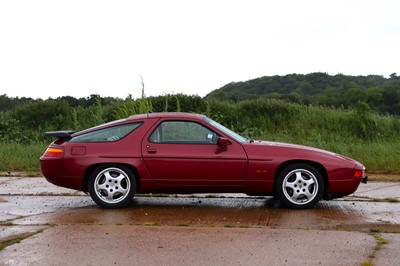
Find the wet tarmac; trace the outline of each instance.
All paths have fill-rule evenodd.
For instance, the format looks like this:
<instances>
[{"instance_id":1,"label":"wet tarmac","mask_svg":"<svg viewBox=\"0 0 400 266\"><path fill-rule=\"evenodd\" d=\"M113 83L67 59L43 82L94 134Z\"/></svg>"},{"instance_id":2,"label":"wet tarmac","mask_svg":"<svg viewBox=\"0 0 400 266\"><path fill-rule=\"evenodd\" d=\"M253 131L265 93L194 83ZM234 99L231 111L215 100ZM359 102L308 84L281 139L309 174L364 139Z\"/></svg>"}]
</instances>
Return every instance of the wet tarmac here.
<instances>
[{"instance_id":1,"label":"wet tarmac","mask_svg":"<svg viewBox=\"0 0 400 266\"><path fill-rule=\"evenodd\" d=\"M271 265L359 265L364 262L372 262L377 265L400 265L400 183L377 183L362 184L356 193L340 200L320 202L315 208L308 210L295 210L285 209L274 198L248 197L244 194L180 195L151 197L138 195L129 208L115 210L101 209L84 193L57 187L40 178L0 177L0 242L4 243L21 238L20 242L0 250L0 265L134 265L138 264L157 265L221 265L225 264L234 265L266 264ZM381 243L378 237L386 240Z\"/></svg>"}]
</instances>

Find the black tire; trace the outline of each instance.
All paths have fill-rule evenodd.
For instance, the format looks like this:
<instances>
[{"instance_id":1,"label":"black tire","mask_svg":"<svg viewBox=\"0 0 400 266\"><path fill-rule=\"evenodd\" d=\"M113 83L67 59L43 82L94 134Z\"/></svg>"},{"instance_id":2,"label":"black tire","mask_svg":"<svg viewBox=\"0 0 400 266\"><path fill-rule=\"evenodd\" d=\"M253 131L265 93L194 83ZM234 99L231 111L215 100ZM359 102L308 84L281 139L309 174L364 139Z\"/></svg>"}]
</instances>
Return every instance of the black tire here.
<instances>
[{"instance_id":1,"label":"black tire","mask_svg":"<svg viewBox=\"0 0 400 266\"><path fill-rule=\"evenodd\" d=\"M89 178L88 188L91 198L100 206L106 208L119 208L124 207L130 204L136 192L136 181L134 173L127 167L122 165L110 165L108 164L99 166L92 172Z\"/></svg>"},{"instance_id":2,"label":"black tire","mask_svg":"<svg viewBox=\"0 0 400 266\"><path fill-rule=\"evenodd\" d=\"M305 163L295 163L285 168L278 176L276 187L276 195L286 207L296 209L306 209L315 206L321 199L324 192L324 182L321 173L314 167Z\"/></svg>"}]
</instances>

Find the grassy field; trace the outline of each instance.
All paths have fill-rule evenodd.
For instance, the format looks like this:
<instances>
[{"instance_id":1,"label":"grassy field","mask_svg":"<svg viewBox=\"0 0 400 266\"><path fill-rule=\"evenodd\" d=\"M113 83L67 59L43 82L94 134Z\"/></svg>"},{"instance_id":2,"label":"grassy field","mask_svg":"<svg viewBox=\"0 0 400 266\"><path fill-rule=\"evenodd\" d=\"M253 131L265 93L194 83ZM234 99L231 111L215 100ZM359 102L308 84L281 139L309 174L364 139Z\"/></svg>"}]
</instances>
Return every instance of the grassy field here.
<instances>
[{"instance_id":1,"label":"grassy field","mask_svg":"<svg viewBox=\"0 0 400 266\"><path fill-rule=\"evenodd\" d=\"M400 140L396 140L384 142L364 141L343 141L328 142L322 139L307 139L297 140L289 136L278 137L280 136L260 136L258 139L282 141L306 145L333 151L355 159L363 163L368 169L369 173L383 173L400 174ZM40 173L39 158L47 147L49 143L35 143L27 145L11 144L0 143L0 171L25 171L35 173Z\"/></svg>"},{"instance_id":2,"label":"grassy field","mask_svg":"<svg viewBox=\"0 0 400 266\"><path fill-rule=\"evenodd\" d=\"M341 154L352 158L363 163L371 173L400 173L400 140L388 142L357 141L351 142L346 141L336 142L329 142L317 143L314 141L307 141L300 144L303 144L327 150Z\"/></svg>"},{"instance_id":3,"label":"grassy field","mask_svg":"<svg viewBox=\"0 0 400 266\"><path fill-rule=\"evenodd\" d=\"M0 171L23 171L27 172L40 173L39 157L43 154L49 143L35 143L27 145L23 145L14 143L9 144L5 143L0 143Z\"/></svg>"},{"instance_id":4,"label":"grassy field","mask_svg":"<svg viewBox=\"0 0 400 266\"><path fill-rule=\"evenodd\" d=\"M205 113L218 122L241 134L255 139L276 141L300 144L332 151L355 159L364 164L370 173L400 174L400 116L381 115L371 112L368 106L362 103L354 109L333 108L308 105L303 105L267 99L255 99L235 103L231 102L210 101ZM21 144L0 142L0 171L40 171L39 159L50 142L50 138L43 143L38 137L38 141L28 144ZM39 130L35 131L33 135L41 136L46 127L44 126ZM63 127L76 128L70 125L63 125ZM132 110L126 110L129 114Z\"/></svg>"}]
</instances>

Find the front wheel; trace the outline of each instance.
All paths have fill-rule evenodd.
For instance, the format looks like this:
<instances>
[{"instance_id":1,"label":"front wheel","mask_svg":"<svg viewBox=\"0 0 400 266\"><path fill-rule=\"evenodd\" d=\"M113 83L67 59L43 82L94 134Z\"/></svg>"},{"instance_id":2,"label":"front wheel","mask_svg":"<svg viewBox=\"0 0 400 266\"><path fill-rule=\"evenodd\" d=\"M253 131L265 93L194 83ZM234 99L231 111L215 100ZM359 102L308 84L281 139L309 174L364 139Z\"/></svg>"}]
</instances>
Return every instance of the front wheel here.
<instances>
[{"instance_id":1,"label":"front wheel","mask_svg":"<svg viewBox=\"0 0 400 266\"><path fill-rule=\"evenodd\" d=\"M314 167L308 164L300 163L290 165L283 170L279 175L277 181L277 188L276 192L278 197L285 206L289 208L302 209L310 208L317 204L322 197L324 190L324 182L321 173Z\"/></svg>"},{"instance_id":2,"label":"front wheel","mask_svg":"<svg viewBox=\"0 0 400 266\"><path fill-rule=\"evenodd\" d=\"M91 197L99 206L107 208L116 208L123 207L131 203L133 197L136 191L136 181L133 172L128 167L120 165L116 166L110 165L103 165L96 168L92 173L89 179L89 192Z\"/></svg>"}]
</instances>

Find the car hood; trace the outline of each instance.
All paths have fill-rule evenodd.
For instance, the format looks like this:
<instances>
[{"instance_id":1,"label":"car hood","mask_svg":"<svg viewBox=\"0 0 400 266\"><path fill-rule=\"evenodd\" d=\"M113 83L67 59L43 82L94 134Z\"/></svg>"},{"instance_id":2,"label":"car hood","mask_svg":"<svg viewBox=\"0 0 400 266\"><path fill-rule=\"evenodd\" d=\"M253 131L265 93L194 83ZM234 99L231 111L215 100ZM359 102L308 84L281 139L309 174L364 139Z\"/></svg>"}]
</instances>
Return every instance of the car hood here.
<instances>
[{"instance_id":1,"label":"car hood","mask_svg":"<svg viewBox=\"0 0 400 266\"><path fill-rule=\"evenodd\" d=\"M326 150L315 148L313 147L296 144L286 143L279 142L267 141L256 140L251 144L263 147L267 146L270 147L279 147L291 149L296 149L312 151L316 152L320 152L331 155L335 155L337 154Z\"/></svg>"},{"instance_id":2,"label":"car hood","mask_svg":"<svg viewBox=\"0 0 400 266\"><path fill-rule=\"evenodd\" d=\"M300 159L319 160L328 159L343 160L353 164L361 164L355 160L339 154L332 152L312 147L295 144L286 143L269 141L261 141L257 140L246 144L246 149L248 152L249 159L262 159L262 157L269 156L272 158L281 157L289 157L293 159Z\"/></svg>"}]
</instances>

